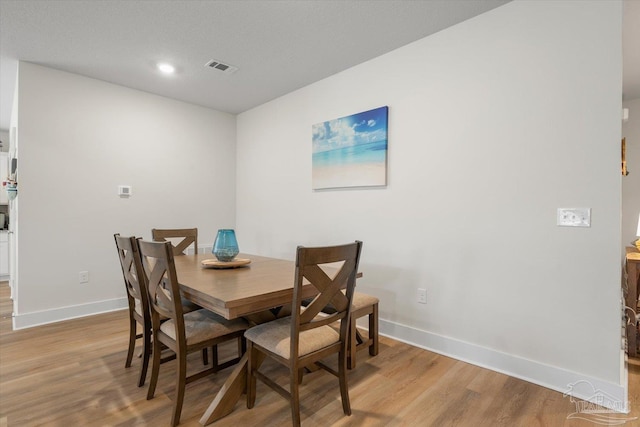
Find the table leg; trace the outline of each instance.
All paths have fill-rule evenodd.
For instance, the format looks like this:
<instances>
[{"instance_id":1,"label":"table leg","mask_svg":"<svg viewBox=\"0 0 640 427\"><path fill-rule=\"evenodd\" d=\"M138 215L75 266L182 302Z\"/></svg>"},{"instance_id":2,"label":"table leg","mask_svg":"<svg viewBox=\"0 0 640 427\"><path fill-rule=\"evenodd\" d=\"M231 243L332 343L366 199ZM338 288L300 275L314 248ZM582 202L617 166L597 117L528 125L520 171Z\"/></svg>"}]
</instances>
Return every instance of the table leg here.
<instances>
[{"instance_id":1,"label":"table leg","mask_svg":"<svg viewBox=\"0 0 640 427\"><path fill-rule=\"evenodd\" d=\"M207 425L224 417L232 412L246 389L248 361L248 355L245 353L227 379L199 421L201 425ZM267 310L266 312L254 314L246 317L249 322L254 325L263 323L267 321L275 320L275 316ZM264 354L256 360L258 368L264 359Z\"/></svg>"},{"instance_id":2,"label":"table leg","mask_svg":"<svg viewBox=\"0 0 640 427\"><path fill-rule=\"evenodd\" d=\"M200 420L200 425L206 425L215 421L231 413L244 392L246 385L248 355L245 353L242 357L221 388L212 402L209 406Z\"/></svg>"}]
</instances>

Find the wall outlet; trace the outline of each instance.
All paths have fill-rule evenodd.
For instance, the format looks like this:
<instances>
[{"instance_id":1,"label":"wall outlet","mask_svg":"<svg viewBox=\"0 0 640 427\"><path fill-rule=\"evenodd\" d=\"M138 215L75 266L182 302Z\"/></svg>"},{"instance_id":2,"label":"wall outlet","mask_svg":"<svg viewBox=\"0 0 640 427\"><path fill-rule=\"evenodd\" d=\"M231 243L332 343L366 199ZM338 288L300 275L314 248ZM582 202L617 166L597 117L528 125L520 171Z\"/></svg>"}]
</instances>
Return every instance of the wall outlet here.
<instances>
[{"instance_id":1,"label":"wall outlet","mask_svg":"<svg viewBox=\"0 0 640 427\"><path fill-rule=\"evenodd\" d=\"M422 288L418 288L417 291L417 302L422 304L426 304L427 302L427 293L426 289Z\"/></svg>"},{"instance_id":2,"label":"wall outlet","mask_svg":"<svg viewBox=\"0 0 640 427\"><path fill-rule=\"evenodd\" d=\"M79 273L79 283L84 284L89 282L89 272L87 271L82 271L80 272Z\"/></svg>"},{"instance_id":3,"label":"wall outlet","mask_svg":"<svg viewBox=\"0 0 640 427\"><path fill-rule=\"evenodd\" d=\"M590 227L591 215L591 208L557 208L557 226L580 227Z\"/></svg>"}]
</instances>

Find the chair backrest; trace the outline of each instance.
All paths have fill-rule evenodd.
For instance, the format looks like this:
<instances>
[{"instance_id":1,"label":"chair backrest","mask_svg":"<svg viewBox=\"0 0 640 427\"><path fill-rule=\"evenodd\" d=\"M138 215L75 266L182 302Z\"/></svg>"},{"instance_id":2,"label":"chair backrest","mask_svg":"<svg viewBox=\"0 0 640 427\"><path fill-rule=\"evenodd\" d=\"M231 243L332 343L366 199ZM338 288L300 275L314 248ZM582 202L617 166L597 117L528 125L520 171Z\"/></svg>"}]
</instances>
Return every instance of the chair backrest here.
<instances>
[{"instance_id":1,"label":"chair backrest","mask_svg":"<svg viewBox=\"0 0 640 427\"><path fill-rule=\"evenodd\" d=\"M115 234L114 236L126 288L130 309L134 311L137 306L146 323L150 321L149 313L147 281L143 271L142 262L135 236L126 237Z\"/></svg>"},{"instance_id":2,"label":"chair backrest","mask_svg":"<svg viewBox=\"0 0 640 427\"><path fill-rule=\"evenodd\" d=\"M172 241L173 256L184 255L186 249L192 244L194 245L194 253L198 254L198 244L197 240L198 232L198 228L180 229L154 229L152 231L152 240L161 242L168 241L167 239L175 238L181 238L183 239L174 245Z\"/></svg>"},{"instance_id":3,"label":"chair backrest","mask_svg":"<svg viewBox=\"0 0 640 427\"><path fill-rule=\"evenodd\" d=\"M141 256L144 274L147 282L152 323L155 329L159 327L160 319L173 319L176 326L176 341L184 346L185 340L184 322L182 305L171 243L167 242L151 242L138 239L138 245Z\"/></svg>"},{"instance_id":4,"label":"chair backrest","mask_svg":"<svg viewBox=\"0 0 640 427\"><path fill-rule=\"evenodd\" d=\"M329 324L341 320L340 331L341 341L345 344L347 339L349 318L362 245L361 240L350 244L334 246L310 248L299 246L297 250L294 289L291 332L291 359L297 358L299 336L300 332ZM305 308L301 307L303 289L307 280L315 287L319 293ZM323 264L333 264L341 262L340 266L335 265L330 268L331 276L322 268ZM318 316L328 305L336 310L330 314ZM346 293L341 292L346 288Z\"/></svg>"}]
</instances>

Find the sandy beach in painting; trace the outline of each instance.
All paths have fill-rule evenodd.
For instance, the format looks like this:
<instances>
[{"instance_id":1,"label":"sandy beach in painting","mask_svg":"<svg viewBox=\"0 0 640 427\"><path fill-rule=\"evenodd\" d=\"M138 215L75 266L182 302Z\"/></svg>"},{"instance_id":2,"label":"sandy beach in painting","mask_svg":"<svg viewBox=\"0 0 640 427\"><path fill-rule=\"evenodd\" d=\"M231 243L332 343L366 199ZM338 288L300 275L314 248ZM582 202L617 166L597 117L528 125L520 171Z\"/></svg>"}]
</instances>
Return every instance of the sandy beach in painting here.
<instances>
[{"instance_id":1,"label":"sandy beach in painting","mask_svg":"<svg viewBox=\"0 0 640 427\"><path fill-rule=\"evenodd\" d=\"M362 164L322 166L313 168L312 177L313 189L323 189L345 187L378 186L382 186L386 185L386 168L384 163L366 163Z\"/></svg>"}]
</instances>

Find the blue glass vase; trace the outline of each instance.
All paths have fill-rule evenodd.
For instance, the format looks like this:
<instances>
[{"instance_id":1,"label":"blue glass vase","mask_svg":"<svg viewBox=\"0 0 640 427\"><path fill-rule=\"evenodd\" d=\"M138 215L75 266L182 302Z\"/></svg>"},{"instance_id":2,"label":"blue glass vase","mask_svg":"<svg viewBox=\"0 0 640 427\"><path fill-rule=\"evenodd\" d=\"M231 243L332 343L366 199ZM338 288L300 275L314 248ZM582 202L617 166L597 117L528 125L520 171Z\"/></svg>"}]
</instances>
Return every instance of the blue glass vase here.
<instances>
[{"instance_id":1,"label":"blue glass vase","mask_svg":"<svg viewBox=\"0 0 640 427\"><path fill-rule=\"evenodd\" d=\"M230 262L238 255L239 249L234 230L232 229L219 229L213 247L212 252L219 261L224 262Z\"/></svg>"}]
</instances>

